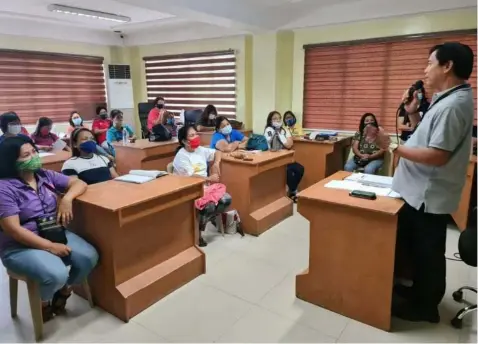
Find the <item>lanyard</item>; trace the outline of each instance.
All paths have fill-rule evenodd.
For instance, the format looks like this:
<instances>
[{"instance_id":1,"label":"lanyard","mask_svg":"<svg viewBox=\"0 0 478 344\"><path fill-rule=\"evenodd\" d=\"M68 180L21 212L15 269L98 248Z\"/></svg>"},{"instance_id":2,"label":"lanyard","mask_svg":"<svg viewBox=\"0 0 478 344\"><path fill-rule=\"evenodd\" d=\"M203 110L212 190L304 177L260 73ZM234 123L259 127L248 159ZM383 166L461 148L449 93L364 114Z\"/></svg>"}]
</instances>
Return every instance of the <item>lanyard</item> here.
<instances>
[{"instance_id":1,"label":"lanyard","mask_svg":"<svg viewBox=\"0 0 478 344\"><path fill-rule=\"evenodd\" d=\"M434 101L432 103L429 107L427 111L427 112L434 106L439 102L457 91L462 89L466 89L470 88L470 85L468 84L462 84L446 92L439 97Z\"/></svg>"}]
</instances>

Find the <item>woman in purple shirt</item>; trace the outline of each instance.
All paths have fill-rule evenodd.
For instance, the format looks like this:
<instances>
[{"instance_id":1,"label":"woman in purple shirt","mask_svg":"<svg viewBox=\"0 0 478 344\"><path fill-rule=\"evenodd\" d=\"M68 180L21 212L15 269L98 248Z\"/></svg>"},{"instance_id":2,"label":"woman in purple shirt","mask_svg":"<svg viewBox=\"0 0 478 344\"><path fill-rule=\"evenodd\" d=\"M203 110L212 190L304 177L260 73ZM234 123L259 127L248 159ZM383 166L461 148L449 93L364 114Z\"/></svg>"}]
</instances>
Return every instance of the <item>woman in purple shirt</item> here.
<instances>
[{"instance_id":1,"label":"woman in purple shirt","mask_svg":"<svg viewBox=\"0 0 478 344\"><path fill-rule=\"evenodd\" d=\"M49 216L55 216L58 223L66 227L72 218L72 201L86 191L86 184L81 180L68 177L53 171L41 169L41 161L36 148L30 138L22 136L5 138L0 145L0 154L2 161L0 168L0 258L7 269L17 274L26 276L39 284L42 303L43 320L46 321L52 318L54 314L64 313L66 302L71 293L71 285L81 283L97 264L98 254L92 246L72 232L65 230L67 244L56 243L41 237L38 231L37 223ZM65 194L57 203L57 192Z\"/></svg>"}]
</instances>

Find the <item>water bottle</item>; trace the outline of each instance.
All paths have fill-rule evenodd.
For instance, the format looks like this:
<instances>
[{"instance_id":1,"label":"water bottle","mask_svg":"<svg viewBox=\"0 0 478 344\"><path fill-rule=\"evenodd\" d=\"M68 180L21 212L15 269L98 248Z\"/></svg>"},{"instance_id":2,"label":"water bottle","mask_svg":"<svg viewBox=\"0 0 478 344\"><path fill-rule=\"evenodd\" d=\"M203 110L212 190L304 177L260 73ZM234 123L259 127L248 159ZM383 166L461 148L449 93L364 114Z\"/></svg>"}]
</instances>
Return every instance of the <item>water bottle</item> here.
<instances>
[{"instance_id":1,"label":"water bottle","mask_svg":"<svg viewBox=\"0 0 478 344\"><path fill-rule=\"evenodd\" d=\"M128 144L128 140L129 136L128 132L125 127L124 129L123 127L122 134L122 138L123 144L124 146Z\"/></svg>"}]
</instances>

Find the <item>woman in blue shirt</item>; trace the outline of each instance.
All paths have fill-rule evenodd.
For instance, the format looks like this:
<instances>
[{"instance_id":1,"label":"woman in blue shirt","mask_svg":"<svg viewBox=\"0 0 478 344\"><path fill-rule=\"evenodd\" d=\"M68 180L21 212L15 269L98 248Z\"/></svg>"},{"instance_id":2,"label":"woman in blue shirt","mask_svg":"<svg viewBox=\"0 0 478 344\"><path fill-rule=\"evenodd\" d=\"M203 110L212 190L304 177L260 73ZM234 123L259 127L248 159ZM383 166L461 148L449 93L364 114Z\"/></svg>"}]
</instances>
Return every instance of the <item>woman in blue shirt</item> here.
<instances>
[{"instance_id":1,"label":"woman in blue shirt","mask_svg":"<svg viewBox=\"0 0 478 344\"><path fill-rule=\"evenodd\" d=\"M220 116L216 118L215 134L213 134L210 145L210 148L213 148L223 152L230 152L234 151L238 149L245 149L246 147L248 138L240 131L233 129L228 119L224 116Z\"/></svg>"},{"instance_id":2,"label":"woman in blue shirt","mask_svg":"<svg viewBox=\"0 0 478 344\"><path fill-rule=\"evenodd\" d=\"M123 125L123 113L119 110L111 110L111 118L113 125L108 129L107 134L107 142L110 144L114 142L121 142L123 138L123 129L126 129L130 140L134 140L135 136L133 131L129 125Z\"/></svg>"}]
</instances>

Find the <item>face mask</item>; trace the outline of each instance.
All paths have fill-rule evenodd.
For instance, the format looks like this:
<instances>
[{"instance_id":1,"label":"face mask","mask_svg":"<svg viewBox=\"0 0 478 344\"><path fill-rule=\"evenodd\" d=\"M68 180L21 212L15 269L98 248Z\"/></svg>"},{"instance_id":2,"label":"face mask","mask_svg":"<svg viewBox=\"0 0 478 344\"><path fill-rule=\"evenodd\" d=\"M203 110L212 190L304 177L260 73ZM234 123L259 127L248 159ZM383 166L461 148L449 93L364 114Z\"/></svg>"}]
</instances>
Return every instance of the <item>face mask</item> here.
<instances>
[{"instance_id":1,"label":"face mask","mask_svg":"<svg viewBox=\"0 0 478 344\"><path fill-rule=\"evenodd\" d=\"M158 103L157 106L158 109L160 109L164 108L164 104L160 103Z\"/></svg>"},{"instance_id":2,"label":"face mask","mask_svg":"<svg viewBox=\"0 0 478 344\"><path fill-rule=\"evenodd\" d=\"M209 120L214 120L216 117L216 115L214 114L210 114L209 116Z\"/></svg>"},{"instance_id":3,"label":"face mask","mask_svg":"<svg viewBox=\"0 0 478 344\"><path fill-rule=\"evenodd\" d=\"M193 149L197 149L200 145L200 138L201 137L197 136L193 138L188 140L188 142L189 146Z\"/></svg>"},{"instance_id":4,"label":"face mask","mask_svg":"<svg viewBox=\"0 0 478 344\"><path fill-rule=\"evenodd\" d=\"M85 153L89 154L97 152L96 151L96 142L90 140L84 142L79 145L79 149Z\"/></svg>"},{"instance_id":5,"label":"face mask","mask_svg":"<svg viewBox=\"0 0 478 344\"><path fill-rule=\"evenodd\" d=\"M117 128L122 128L123 124L123 122L121 121L116 121L115 123L114 121L114 126Z\"/></svg>"},{"instance_id":6,"label":"face mask","mask_svg":"<svg viewBox=\"0 0 478 344\"><path fill-rule=\"evenodd\" d=\"M19 135L17 134L21 133L21 125L9 125L8 128L8 133L14 135Z\"/></svg>"},{"instance_id":7,"label":"face mask","mask_svg":"<svg viewBox=\"0 0 478 344\"><path fill-rule=\"evenodd\" d=\"M40 134L43 136L47 136L50 132L50 129L48 128L41 128L40 130Z\"/></svg>"},{"instance_id":8,"label":"face mask","mask_svg":"<svg viewBox=\"0 0 478 344\"><path fill-rule=\"evenodd\" d=\"M294 126L296 124L296 120L292 118L290 120L289 118L286 122L286 124L290 127Z\"/></svg>"},{"instance_id":9,"label":"face mask","mask_svg":"<svg viewBox=\"0 0 478 344\"><path fill-rule=\"evenodd\" d=\"M232 130L232 128L230 124L229 124L220 130L223 135L227 135L231 134Z\"/></svg>"},{"instance_id":10,"label":"face mask","mask_svg":"<svg viewBox=\"0 0 478 344\"><path fill-rule=\"evenodd\" d=\"M174 119L170 118L167 119L167 124L169 125L173 125L174 123Z\"/></svg>"},{"instance_id":11,"label":"face mask","mask_svg":"<svg viewBox=\"0 0 478 344\"><path fill-rule=\"evenodd\" d=\"M420 102L423 98L423 93L419 92L417 95L417 98Z\"/></svg>"},{"instance_id":12,"label":"face mask","mask_svg":"<svg viewBox=\"0 0 478 344\"><path fill-rule=\"evenodd\" d=\"M282 124L280 121L273 121L272 124L273 127L277 129L281 128Z\"/></svg>"},{"instance_id":13,"label":"face mask","mask_svg":"<svg viewBox=\"0 0 478 344\"><path fill-rule=\"evenodd\" d=\"M40 157L37 155L26 161L17 161L16 164L18 171L33 172L37 171L41 168L42 164Z\"/></svg>"},{"instance_id":14,"label":"face mask","mask_svg":"<svg viewBox=\"0 0 478 344\"><path fill-rule=\"evenodd\" d=\"M100 118L102 119L106 119L107 118L107 114L105 113L100 113Z\"/></svg>"},{"instance_id":15,"label":"face mask","mask_svg":"<svg viewBox=\"0 0 478 344\"><path fill-rule=\"evenodd\" d=\"M75 127L76 126L80 126L82 123L82 119L80 118L75 118L73 119L72 120L72 121Z\"/></svg>"}]
</instances>

